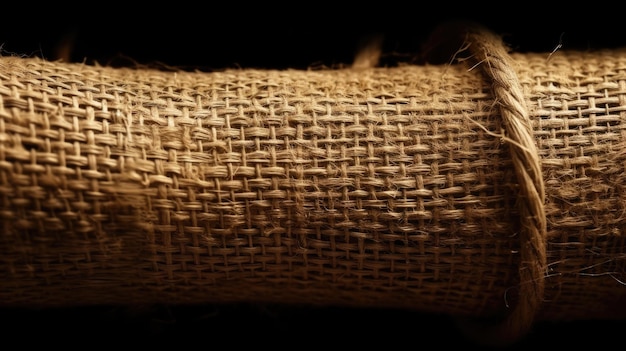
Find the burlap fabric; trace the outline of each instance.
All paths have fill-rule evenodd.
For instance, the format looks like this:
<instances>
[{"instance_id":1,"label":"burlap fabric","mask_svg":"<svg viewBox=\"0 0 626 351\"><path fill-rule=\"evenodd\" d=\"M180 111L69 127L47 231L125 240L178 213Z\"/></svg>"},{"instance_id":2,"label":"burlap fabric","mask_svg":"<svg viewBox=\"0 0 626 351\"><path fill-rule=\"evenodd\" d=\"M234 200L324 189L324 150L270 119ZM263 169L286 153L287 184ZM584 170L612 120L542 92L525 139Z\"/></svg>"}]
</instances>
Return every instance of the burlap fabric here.
<instances>
[{"instance_id":1,"label":"burlap fabric","mask_svg":"<svg viewBox=\"0 0 626 351\"><path fill-rule=\"evenodd\" d=\"M0 303L5 306L72 306L93 304L267 302L402 308L473 317L499 315L515 307L525 286L542 283L537 319L625 318L626 134L626 50L608 50L591 52L511 53L510 58L527 110L543 189L544 263L537 264L542 276L526 281L521 267L538 263L525 261L520 253L528 248L520 235L537 215L520 210L528 200L518 175L526 166L515 165L511 149L527 150L512 139L504 115L510 106L494 93L494 82L484 74L492 68L483 61L461 60L439 65L400 65L396 67L293 70L232 69L210 72L167 72L146 68L116 68L6 56L0 60Z\"/></svg>"}]
</instances>

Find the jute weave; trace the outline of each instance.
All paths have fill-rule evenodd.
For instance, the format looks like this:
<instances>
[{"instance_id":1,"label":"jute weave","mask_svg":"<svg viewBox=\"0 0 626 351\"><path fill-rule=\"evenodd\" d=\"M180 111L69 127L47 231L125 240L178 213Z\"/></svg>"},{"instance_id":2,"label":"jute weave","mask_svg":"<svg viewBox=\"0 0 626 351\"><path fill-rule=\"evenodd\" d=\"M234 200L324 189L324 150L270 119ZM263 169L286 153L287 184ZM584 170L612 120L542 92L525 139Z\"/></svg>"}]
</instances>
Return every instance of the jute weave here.
<instances>
[{"instance_id":1,"label":"jute weave","mask_svg":"<svg viewBox=\"0 0 626 351\"><path fill-rule=\"evenodd\" d=\"M5 306L71 306L92 304L266 302L405 308L471 317L507 314L517 306L528 304L530 317L547 320L626 317L625 237L626 223L626 50L506 54L496 44L470 48L463 59L450 64L304 70L229 69L215 72L167 72L146 68L117 68L16 57L0 57L0 302ZM498 76L500 62L509 76ZM516 120L522 137L515 136Z\"/></svg>"}]
</instances>

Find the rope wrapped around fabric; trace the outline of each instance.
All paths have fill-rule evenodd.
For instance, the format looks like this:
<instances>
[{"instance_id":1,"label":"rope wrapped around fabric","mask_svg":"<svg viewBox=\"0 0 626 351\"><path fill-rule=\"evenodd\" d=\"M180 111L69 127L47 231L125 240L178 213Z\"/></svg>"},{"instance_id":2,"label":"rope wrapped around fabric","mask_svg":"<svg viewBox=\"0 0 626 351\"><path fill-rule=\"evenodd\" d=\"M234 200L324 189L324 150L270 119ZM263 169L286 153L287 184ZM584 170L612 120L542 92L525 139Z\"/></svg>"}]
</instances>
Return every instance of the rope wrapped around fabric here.
<instances>
[{"instance_id":1,"label":"rope wrapped around fabric","mask_svg":"<svg viewBox=\"0 0 626 351\"><path fill-rule=\"evenodd\" d=\"M506 341L524 334L536 320L608 319L626 317L625 237L626 223L626 50L560 51L549 53L509 53L499 37L485 30L468 30L463 49L450 64L435 64L300 70L227 69L213 72L169 72L146 68L119 68L18 57L0 57L0 304L7 306L68 306L149 303L184 304L246 302L400 308L475 318L496 318Z\"/></svg>"}]
</instances>

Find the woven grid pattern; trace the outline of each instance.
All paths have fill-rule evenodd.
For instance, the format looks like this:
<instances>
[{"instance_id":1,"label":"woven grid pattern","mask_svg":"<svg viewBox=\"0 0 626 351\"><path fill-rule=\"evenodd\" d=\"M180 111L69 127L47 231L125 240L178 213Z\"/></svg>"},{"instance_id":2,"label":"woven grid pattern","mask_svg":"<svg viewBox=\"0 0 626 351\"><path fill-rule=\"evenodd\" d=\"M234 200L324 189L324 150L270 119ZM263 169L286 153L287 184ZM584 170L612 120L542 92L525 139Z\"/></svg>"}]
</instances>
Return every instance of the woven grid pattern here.
<instances>
[{"instance_id":1,"label":"woven grid pattern","mask_svg":"<svg viewBox=\"0 0 626 351\"><path fill-rule=\"evenodd\" d=\"M613 316L624 316L625 268L626 249L624 236L625 212L624 143L626 135L626 89L626 57L624 51L608 51L563 53L547 59L548 55L515 55L520 67L520 79L528 89L528 96L534 105L535 135L541 155L547 194L546 213L548 220L548 266L546 283L552 289L545 294L549 305L559 306L566 299L569 311L562 311L566 316L573 315L584 318L588 315Z\"/></svg>"},{"instance_id":2,"label":"woven grid pattern","mask_svg":"<svg viewBox=\"0 0 626 351\"><path fill-rule=\"evenodd\" d=\"M0 251L1 300L3 304L56 305L103 303L184 303L245 301L399 307L454 314L485 315L504 308L515 300L519 245L515 181L490 84L464 65L412 66L360 70L280 71L248 70L196 73L98 67L6 57L0 59ZM599 53L560 53L547 61L546 55L514 55L527 94L543 163L547 193L549 262L544 319L615 314L611 302L623 296L623 164L626 55L619 52Z\"/></svg>"}]
</instances>

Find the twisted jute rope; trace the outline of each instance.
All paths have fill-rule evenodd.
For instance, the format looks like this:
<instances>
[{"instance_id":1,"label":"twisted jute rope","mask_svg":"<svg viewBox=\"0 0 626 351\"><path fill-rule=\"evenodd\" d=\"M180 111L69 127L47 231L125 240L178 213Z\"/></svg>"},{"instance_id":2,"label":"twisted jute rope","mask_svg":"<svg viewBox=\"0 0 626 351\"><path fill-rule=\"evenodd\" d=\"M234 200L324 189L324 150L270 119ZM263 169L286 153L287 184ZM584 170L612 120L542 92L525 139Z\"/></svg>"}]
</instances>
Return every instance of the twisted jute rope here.
<instances>
[{"instance_id":1,"label":"twisted jute rope","mask_svg":"<svg viewBox=\"0 0 626 351\"><path fill-rule=\"evenodd\" d=\"M526 335L532 329L536 315L543 301L545 285L547 222L544 209L545 191L540 159L533 135L533 129L521 84L513 67L514 63L500 37L489 30L479 25L470 25L465 28L465 42L463 47L470 53L475 67L480 67L484 75L492 84L494 97L499 107L505 130L504 140L508 145L519 188L517 203L520 219L520 250L518 298L517 303L501 322L494 324L487 324L465 320L461 325L467 335L482 343L497 346L507 345L517 341Z\"/></svg>"}]
</instances>

